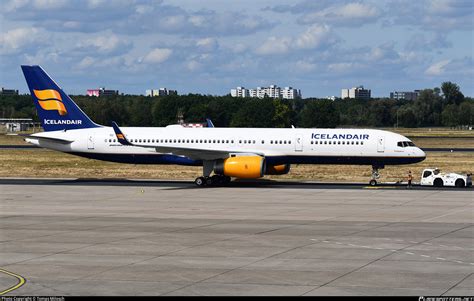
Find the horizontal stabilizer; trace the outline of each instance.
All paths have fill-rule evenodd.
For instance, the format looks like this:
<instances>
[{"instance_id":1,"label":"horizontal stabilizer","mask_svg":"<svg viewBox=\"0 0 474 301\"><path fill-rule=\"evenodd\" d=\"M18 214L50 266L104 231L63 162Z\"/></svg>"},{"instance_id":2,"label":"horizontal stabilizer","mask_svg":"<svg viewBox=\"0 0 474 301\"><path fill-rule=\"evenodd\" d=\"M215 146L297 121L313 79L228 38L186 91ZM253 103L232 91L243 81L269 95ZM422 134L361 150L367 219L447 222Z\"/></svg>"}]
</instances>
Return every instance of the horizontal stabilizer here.
<instances>
[{"instance_id":1,"label":"horizontal stabilizer","mask_svg":"<svg viewBox=\"0 0 474 301\"><path fill-rule=\"evenodd\" d=\"M75 141L73 140L64 139L51 137L38 136L21 134L19 135L23 137L26 139L36 139L40 141L42 140L45 141L62 144L69 144Z\"/></svg>"}]
</instances>

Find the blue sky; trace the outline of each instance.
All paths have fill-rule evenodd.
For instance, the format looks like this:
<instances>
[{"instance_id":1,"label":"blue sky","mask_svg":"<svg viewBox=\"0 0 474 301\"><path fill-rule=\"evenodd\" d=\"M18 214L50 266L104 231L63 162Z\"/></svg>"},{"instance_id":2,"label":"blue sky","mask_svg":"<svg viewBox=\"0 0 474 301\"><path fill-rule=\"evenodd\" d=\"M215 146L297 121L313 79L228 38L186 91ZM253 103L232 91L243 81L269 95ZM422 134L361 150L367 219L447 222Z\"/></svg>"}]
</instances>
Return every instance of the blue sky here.
<instances>
[{"instance_id":1,"label":"blue sky","mask_svg":"<svg viewBox=\"0 0 474 301\"><path fill-rule=\"evenodd\" d=\"M40 64L70 94L84 94L86 89L102 86L133 94L144 94L146 89L164 87L178 90L179 94L194 93L224 95L237 85L251 88L273 84L301 88L304 97L340 96L340 89L361 85L372 90L372 95L378 97L388 96L390 91L430 88L438 86L444 81L452 81L460 85L462 92L467 96L474 96L474 66L473 59L474 23L474 0L393 0L389 1L313 0L243 0L239 1L209 0L151 0L147 1L129 0L3 0L0 18L0 86L28 91L19 66L23 64Z\"/></svg>"}]
</instances>

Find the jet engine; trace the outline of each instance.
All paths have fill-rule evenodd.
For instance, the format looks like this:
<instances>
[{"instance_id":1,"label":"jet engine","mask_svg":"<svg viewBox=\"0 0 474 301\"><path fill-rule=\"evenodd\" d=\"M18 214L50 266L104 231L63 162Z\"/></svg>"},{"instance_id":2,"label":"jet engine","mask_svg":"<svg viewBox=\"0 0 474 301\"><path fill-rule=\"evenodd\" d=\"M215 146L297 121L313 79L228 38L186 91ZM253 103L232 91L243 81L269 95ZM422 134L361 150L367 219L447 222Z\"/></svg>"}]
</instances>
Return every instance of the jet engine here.
<instances>
[{"instance_id":1,"label":"jet engine","mask_svg":"<svg viewBox=\"0 0 474 301\"><path fill-rule=\"evenodd\" d=\"M214 168L214 172L219 175L223 175L231 177L241 178L252 179L263 177L265 169L265 158L258 156L238 156L216 161Z\"/></svg>"},{"instance_id":2,"label":"jet engine","mask_svg":"<svg viewBox=\"0 0 474 301\"><path fill-rule=\"evenodd\" d=\"M265 174L266 175L280 175L287 174L290 170L290 164L283 164L279 165L266 165Z\"/></svg>"}]
</instances>

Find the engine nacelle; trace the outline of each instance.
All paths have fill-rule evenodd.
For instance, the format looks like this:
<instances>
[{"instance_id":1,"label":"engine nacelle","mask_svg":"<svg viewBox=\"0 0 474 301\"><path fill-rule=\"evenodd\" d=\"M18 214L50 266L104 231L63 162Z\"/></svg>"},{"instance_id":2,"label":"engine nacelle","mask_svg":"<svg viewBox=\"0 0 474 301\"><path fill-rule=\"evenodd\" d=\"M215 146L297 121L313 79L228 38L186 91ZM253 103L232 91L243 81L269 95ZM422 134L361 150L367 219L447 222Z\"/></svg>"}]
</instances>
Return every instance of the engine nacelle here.
<instances>
[{"instance_id":1,"label":"engine nacelle","mask_svg":"<svg viewBox=\"0 0 474 301\"><path fill-rule=\"evenodd\" d=\"M266 165L265 174L266 175L280 175L287 174L290 170L290 164L283 164L279 165Z\"/></svg>"},{"instance_id":2,"label":"engine nacelle","mask_svg":"<svg viewBox=\"0 0 474 301\"><path fill-rule=\"evenodd\" d=\"M217 174L222 175L239 178L252 179L263 177L265 169L265 158L258 156L238 156L216 161L214 168L214 172Z\"/></svg>"}]
</instances>

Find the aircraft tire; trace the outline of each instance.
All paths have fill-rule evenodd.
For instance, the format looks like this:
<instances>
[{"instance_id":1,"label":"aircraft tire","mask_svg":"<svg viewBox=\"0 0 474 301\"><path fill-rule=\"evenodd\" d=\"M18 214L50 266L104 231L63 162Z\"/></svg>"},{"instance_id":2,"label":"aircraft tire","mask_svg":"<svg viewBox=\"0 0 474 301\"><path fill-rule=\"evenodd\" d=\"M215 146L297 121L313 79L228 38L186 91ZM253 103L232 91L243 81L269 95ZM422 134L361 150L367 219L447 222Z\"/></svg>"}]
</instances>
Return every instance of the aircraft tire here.
<instances>
[{"instance_id":1,"label":"aircraft tire","mask_svg":"<svg viewBox=\"0 0 474 301\"><path fill-rule=\"evenodd\" d=\"M204 177L199 177L195 179L195 184L200 187L201 187L205 186L206 182Z\"/></svg>"}]
</instances>

